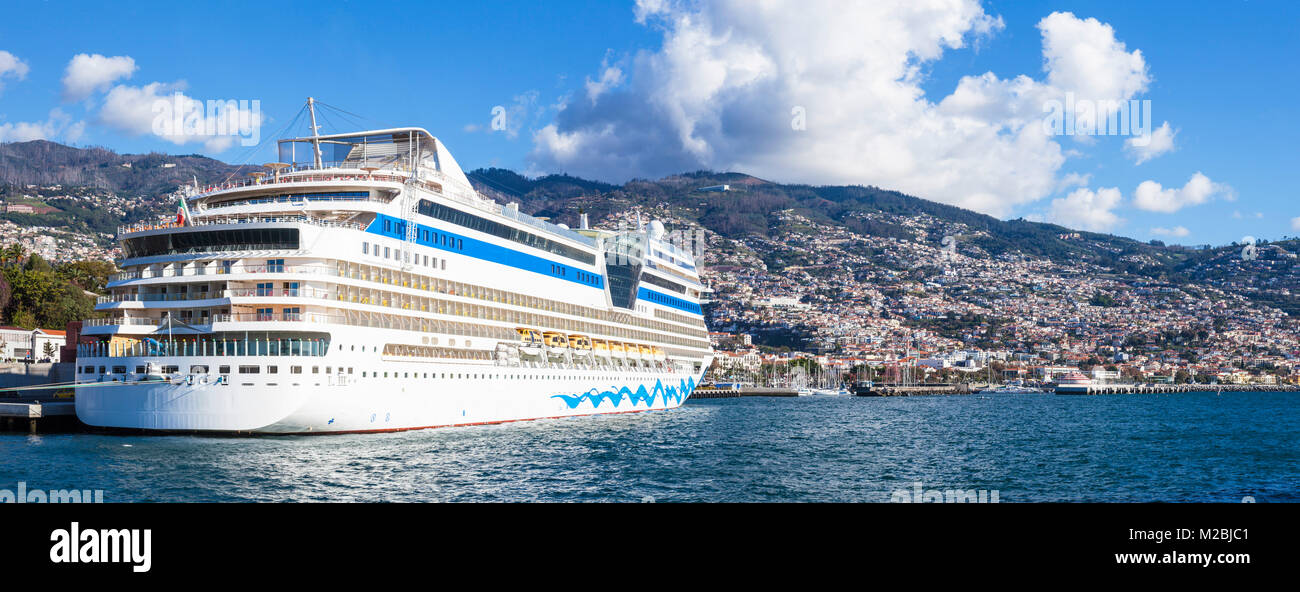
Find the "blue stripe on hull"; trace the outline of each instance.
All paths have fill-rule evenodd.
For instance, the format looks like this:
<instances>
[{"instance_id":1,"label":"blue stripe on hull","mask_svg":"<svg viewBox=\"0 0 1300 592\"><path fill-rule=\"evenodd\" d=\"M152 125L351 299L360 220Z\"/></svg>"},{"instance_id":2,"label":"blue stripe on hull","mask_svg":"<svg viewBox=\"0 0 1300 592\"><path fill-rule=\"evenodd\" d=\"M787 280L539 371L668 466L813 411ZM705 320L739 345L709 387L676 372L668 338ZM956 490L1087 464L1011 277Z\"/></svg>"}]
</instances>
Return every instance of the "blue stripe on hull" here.
<instances>
[{"instance_id":1,"label":"blue stripe on hull","mask_svg":"<svg viewBox=\"0 0 1300 592\"><path fill-rule=\"evenodd\" d=\"M604 277L599 274L585 271L559 262L507 248L502 246L417 223L417 244L467 256L573 282L583 286L600 289L604 289ZM405 241L404 220L381 214L366 229L367 233ZM389 231L384 230L384 221L389 222ZM423 239L425 231L429 232L430 240Z\"/></svg>"}]
</instances>

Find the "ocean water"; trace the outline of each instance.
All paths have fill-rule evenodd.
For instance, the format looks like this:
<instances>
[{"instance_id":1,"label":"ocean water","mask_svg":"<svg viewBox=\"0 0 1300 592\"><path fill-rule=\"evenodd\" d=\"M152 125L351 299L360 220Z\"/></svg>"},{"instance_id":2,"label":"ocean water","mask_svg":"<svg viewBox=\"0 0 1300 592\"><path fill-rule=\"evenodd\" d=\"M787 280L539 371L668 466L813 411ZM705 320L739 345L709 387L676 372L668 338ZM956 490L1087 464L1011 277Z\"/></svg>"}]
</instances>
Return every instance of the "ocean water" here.
<instances>
[{"instance_id":1,"label":"ocean water","mask_svg":"<svg viewBox=\"0 0 1300 592\"><path fill-rule=\"evenodd\" d=\"M674 410L384 434L327 436L231 437L0 433L0 489L15 490L20 480L30 489L102 489L105 502L363 501L758 502L887 502L898 489L997 491L999 502L1095 501L1239 502L1248 495L1260 502L1300 502L1300 424L1297 395L1280 393L1190 394L1097 396L995 395L894 398L818 397L693 400Z\"/></svg>"}]
</instances>

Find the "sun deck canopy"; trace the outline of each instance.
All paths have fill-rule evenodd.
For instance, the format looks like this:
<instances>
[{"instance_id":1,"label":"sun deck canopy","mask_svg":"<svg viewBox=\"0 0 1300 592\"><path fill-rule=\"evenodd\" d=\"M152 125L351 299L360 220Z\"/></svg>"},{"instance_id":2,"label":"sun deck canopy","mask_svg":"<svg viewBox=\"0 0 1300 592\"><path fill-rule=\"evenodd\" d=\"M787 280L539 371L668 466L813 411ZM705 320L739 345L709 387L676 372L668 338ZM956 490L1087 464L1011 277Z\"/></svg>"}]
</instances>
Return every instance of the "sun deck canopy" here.
<instances>
[{"instance_id":1,"label":"sun deck canopy","mask_svg":"<svg viewBox=\"0 0 1300 592\"><path fill-rule=\"evenodd\" d=\"M315 162L314 146L319 143L321 166L326 167L410 171L416 163L423 169L438 171L448 180L465 188L472 188L462 170L442 143L422 128L394 128L360 132L285 139L278 141L279 157L282 162L300 166L313 166Z\"/></svg>"}]
</instances>

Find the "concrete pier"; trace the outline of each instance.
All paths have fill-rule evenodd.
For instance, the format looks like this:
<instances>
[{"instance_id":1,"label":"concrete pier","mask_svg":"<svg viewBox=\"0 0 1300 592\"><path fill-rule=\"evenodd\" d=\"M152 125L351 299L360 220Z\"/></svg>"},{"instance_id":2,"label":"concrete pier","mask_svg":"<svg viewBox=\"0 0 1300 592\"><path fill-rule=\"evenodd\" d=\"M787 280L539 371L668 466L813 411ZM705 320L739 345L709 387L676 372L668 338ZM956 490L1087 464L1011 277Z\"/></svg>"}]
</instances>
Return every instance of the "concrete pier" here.
<instances>
[{"instance_id":1,"label":"concrete pier","mask_svg":"<svg viewBox=\"0 0 1300 592\"><path fill-rule=\"evenodd\" d=\"M1092 385L1085 387L1073 387L1063 390L1059 387L1055 390L1056 394L1065 395L1137 394L1158 394L1202 392L1300 392L1300 386L1290 385L1237 385L1177 384L1109 384L1107 385Z\"/></svg>"},{"instance_id":2,"label":"concrete pier","mask_svg":"<svg viewBox=\"0 0 1300 592\"><path fill-rule=\"evenodd\" d=\"M957 384L929 384L907 385L878 384L865 388L855 388L852 393L856 396L913 396L936 395L964 395L972 392L970 385L959 383Z\"/></svg>"}]
</instances>

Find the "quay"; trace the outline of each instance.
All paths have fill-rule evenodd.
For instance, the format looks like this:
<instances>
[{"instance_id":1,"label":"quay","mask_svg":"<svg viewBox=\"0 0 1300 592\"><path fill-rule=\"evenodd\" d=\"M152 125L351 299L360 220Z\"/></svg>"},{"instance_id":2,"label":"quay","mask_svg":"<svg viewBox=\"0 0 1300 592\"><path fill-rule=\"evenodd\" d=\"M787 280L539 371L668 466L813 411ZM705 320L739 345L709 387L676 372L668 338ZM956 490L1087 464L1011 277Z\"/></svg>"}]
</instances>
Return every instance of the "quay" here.
<instances>
[{"instance_id":1,"label":"quay","mask_svg":"<svg viewBox=\"0 0 1300 592\"><path fill-rule=\"evenodd\" d=\"M1222 385L1200 384L1106 384L1102 385L1072 386L1064 389L1058 386L1055 390L1055 394L1066 395L1132 394L1160 394L1206 392L1300 392L1300 386L1290 385L1258 385L1250 384L1246 385L1232 384Z\"/></svg>"},{"instance_id":2,"label":"quay","mask_svg":"<svg viewBox=\"0 0 1300 592\"><path fill-rule=\"evenodd\" d=\"M690 398L701 399L735 398L744 397L798 397L797 390L787 388L751 387L729 388L699 387L693 391Z\"/></svg>"},{"instance_id":3,"label":"quay","mask_svg":"<svg viewBox=\"0 0 1300 592\"><path fill-rule=\"evenodd\" d=\"M873 397L898 396L952 395L963 395L972 393L970 385L962 383L955 384L930 384L908 385L884 384L874 384L870 386L854 387L852 392L854 396L869 396Z\"/></svg>"},{"instance_id":4,"label":"quay","mask_svg":"<svg viewBox=\"0 0 1300 592\"><path fill-rule=\"evenodd\" d=\"M62 388L60 380L74 375L73 364L0 364L0 431L36 433L84 431L87 426L81 423L76 416L72 388Z\"/></svg>"}]
</instances>

